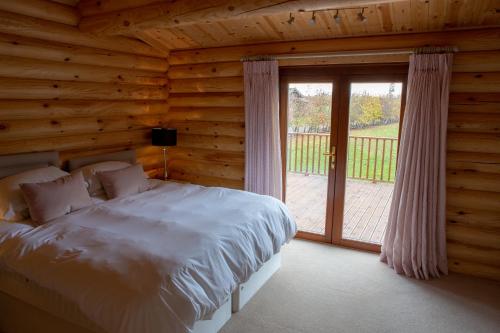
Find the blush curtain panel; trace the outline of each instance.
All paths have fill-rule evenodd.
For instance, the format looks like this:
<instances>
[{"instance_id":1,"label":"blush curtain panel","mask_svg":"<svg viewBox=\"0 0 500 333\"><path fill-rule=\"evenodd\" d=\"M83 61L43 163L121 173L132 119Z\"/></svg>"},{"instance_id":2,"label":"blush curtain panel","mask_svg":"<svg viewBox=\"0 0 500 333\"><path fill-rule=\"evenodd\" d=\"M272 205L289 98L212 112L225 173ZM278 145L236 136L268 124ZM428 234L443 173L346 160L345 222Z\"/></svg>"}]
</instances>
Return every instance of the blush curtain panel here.
<instances>
[{"instance_id":1,"label":"blush curtain panel","mask_svg":"<svg viewBox=\"0 0 500 333\"><path fill-rule=\"evenodd\" d=\"M245 190L261 194L268 195L282 199L282 172L280 138L279 109L279 77L278 62L274 59L264 61L244 61L244 68L245 117L246 147Z\"/></svg>"},{"instance_id":2,"label":"blush curtain panel","mask_svg":"<svg viewBox=\"0 0 500 333\"><path fill-rule=\"evenodd\" d=\"M446 143L450 80L453 56L450 50L423 49L410 56L406 107L403 120L394 191L385 238L382 246L381 259L398 273L419 279L427 279L448 273L447 263L445 221L446 182Z\"/></svg>"}]
</instances>

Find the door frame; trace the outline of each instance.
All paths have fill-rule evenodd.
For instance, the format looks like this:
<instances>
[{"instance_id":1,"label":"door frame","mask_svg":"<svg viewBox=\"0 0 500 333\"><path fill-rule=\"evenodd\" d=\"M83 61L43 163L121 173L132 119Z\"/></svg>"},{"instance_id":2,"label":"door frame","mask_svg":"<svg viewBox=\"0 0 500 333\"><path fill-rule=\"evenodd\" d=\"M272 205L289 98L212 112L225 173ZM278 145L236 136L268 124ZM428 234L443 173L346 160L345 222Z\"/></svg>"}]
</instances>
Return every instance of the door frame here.
<instances>
[{"instance_id":1,"label":"door frame","mask_svg":"<svg viewBox=\"0 0 500 333\"><path fill-rule=\"evenodd\" d=\"M346 179L347 150L350 90L350 83L357 82L382 82L399 81L403 83L401 100L399 133L397 151L399 151L401 129L406 101L406 89L408 69L408 63L400 64L339 65L319 66L280 67L280 128L283 182L283 202L286 197L286 187L288 116L288 83L313 82L333 82L332 105L332 115L330 149L335 145L335 161L334 169L331 168L331 156L328 162L330 169L328 179L327 202L325 221L325 236L302 231L297 232L297 238L301 238L333 244L367 251L380 252L382 246L342 238L343 217Z\"/></svg>"}]
</instances>

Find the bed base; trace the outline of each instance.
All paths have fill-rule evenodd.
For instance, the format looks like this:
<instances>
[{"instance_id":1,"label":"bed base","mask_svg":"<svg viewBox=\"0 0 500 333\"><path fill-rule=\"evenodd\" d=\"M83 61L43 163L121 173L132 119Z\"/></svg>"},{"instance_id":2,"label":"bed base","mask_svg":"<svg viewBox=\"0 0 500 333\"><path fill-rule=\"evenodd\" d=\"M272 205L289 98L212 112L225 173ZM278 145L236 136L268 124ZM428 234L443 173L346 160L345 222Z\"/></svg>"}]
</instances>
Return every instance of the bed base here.
<instances>
[{"instance_id":1,"label":"bed base","mask_svg":"<svg viewBox=\"0 0 500 333\"><path fill-rule=\"evenodd\" d=\"M102 330L95 327L90 328L80 324L74 323L71 319L52 314L33 305L23 301L0 290L0 332L5 333L48 333L106 333ZM229 298L213 315L210 320L202 320L195 322L192 333L217 333L231 317L231 299ZM73 307L68 303L69 308Z\"/></svg>"},{"instance_id":2,"label":"bed base","mask_svg":"<svg viewBox=\"0 0 500 333\"><path fill-rule=\"evenodd\" d=\"M61 301L61 307L53 308L43 303L49 291L36 287L30 283L25 282L22 288L13 288L13 290L23 290L20 295L12 295L6 290L0 290L0 333L44 333L48 332L55 333L105 333L104 331L91 324L77 308L73 303ZM230 318L232 313L240 311L244 306L281 266L281 254L277 253L252 275L248 281L240 285L228 300L215 312L210 320L202 320L195 322L192 333L217 333ZM9 278L4 272L0 277L0 285L4 286L21 283L16 279ZM20 299L33 299L36 304L31 304ZM76 317L80 320L72 320Z\"/></svg>"},{"instance_id":3,"label":"bed base","mask_svg":"<svg viewBox=\"0 0 500 333\"><path fill-rule=\"evenodd\" d=\"M262 266L258 271L253 274L248 281L244 283L239 285L237 289L232 295L232 312L234 313L239 312L266 282L272 277L274 273L278 271L281 266L281 253L277 253Z\"/></svg>"}]
</instances>

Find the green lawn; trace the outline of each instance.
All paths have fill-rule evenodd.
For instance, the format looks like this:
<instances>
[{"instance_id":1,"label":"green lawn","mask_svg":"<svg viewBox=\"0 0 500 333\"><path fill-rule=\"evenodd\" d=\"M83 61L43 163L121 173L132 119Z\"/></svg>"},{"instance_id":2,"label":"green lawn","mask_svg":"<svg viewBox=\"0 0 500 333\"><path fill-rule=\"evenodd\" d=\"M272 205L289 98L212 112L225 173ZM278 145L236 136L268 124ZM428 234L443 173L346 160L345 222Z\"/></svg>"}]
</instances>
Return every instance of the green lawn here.
<instances>
[{"instance_id":1,"label":"green lawn","mask_svg":"<svg viewBox=\"0 0 500 333\"><path fill-rule=\"evenodd\" d=\"M379 126L375 126L363 129L350 130L350 136L363 136L380 137L384 137L397 138L399 130L399 123L392 124Z\"/></svg>"},{"instance_id":2,"label":"green lawn","mask_svg":"<svg viewBox=\"0 0 500 333\"><path fill-rule=\"evenodd\" d=\"M394 181L397 149L397 144L398 124L392 124L350 131L348 163L347 166L348 177L367 179L378 181ZM329 136L321 135L295 136L289 137L287 155L287 171L315 174L326 174L327 164L327 157L323 154L328 152L329 142ZM376 137L380 139L364 139L359 137ZM394 140L384 140L379 138L394 138Z\"/></svg>"}]
</instances>

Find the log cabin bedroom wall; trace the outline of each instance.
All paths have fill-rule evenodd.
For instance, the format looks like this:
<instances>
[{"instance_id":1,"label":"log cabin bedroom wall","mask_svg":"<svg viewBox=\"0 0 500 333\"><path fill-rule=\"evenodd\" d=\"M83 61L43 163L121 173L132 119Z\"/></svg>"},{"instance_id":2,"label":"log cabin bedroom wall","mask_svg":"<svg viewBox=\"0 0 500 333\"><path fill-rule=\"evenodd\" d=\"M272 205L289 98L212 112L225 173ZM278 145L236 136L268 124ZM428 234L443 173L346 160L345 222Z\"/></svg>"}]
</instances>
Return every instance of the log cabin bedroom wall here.
<instances>
[{"instance_id":1,"label":"log cabin bedroom wall","mask_svg":"<svg viewBox=\"0 0 500 333\"><path fill-rule=\"evenodd\" d=\"M6 154L53 150L59 151L63 164L70 158L104 152L136 148L139 159L149 174L155 174L162 165L162 159L158 150L150 146L149 135L152 127L166 125L167 103L168 94L166 72L168 68L167 53L159 51L140 41L124 37L98 37L80 32L78 28L79 16L76 7L49 1L1 1L0 9L0 154Z\"/></svg>"},{"instance_id":2,"label":"log cabin bedroom wall","mask_svg":"<svg viewBox=\"0 0 500 333\"><path fill-rule=\"evenodd\" d=\"M408 48L439 44L456 45L460 50L454 62L449 111L447 200L449 266L452 271L500 280L500 27L457 31L417 33L380 36L265 43L252 45L168 51L169 46L143 32L135 32L149 43L131 37L98 35L79 31L80 14L89 16L123 9L126 5L108 8L89 2L78 10L75 1L52 2L48 1L19 2L5 1L0 6L0 155L16 153L53 150L60 151L62 162L74 157L134 148L149 175L162 174L160 150L150 145L150 128L157 126L177 127L179 134L178 146L169 150L169 174L170 178L205 185L243 189L245 164L244 151L245 138L242 56L268 54L308 53L351 50ZM361 63L407 62L407 57L378 57L367 58L308 60L285 60L279 66L327 65L350 62Z\"/></svg>"}]
</instances>

